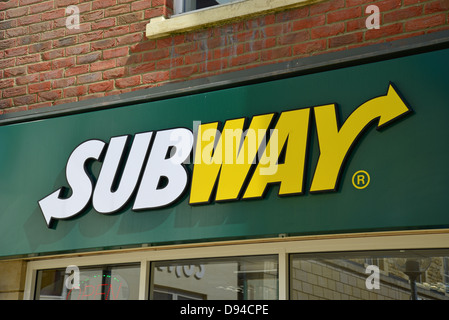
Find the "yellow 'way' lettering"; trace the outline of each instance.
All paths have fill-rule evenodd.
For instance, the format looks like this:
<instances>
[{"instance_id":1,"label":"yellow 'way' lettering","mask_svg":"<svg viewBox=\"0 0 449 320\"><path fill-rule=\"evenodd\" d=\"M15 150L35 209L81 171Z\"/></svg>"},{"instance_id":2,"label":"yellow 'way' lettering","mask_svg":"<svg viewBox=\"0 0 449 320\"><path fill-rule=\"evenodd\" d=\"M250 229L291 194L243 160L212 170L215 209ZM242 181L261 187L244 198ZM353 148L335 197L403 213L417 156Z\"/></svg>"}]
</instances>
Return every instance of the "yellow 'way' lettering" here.
<instances>
[{"instance_id":1,"label":"yellow 'way' lettering","mask_svg":"<svg viewBox=\"0 0 449 320\"><path fill-rule=\"evenodd\" d=\"M310 113L310 109L300 109L298 110L283 112L280 116L274 131L277 132L277 139L272 136L269 141L260 161L247 188L243 198L258 198L262 197L269 183L280 183L279 195L294 194L301 194L303 190L304 169L305 163L307 144ZM277 142L278 148L277 158L279 158L282 149L285 148L285 161L281 164L276 164L277 167L274 174L265 174L260 171L266 169L266 158L273 155L267 155L267 150L271 150L270 145Z\"/></svg>"},{"instance_id":2,"label":"yellow 'way' lettering","mask_svg":"<svg viewBox=\"0 0 449 320\"><path fill-rule=\"evenodd\" d=\"M221 134L217 129L219 123L212 123L200 125L198 130L191 190L189 204L206 203L210 201L213 189L219 175L219 178L215 200L217 201L234 200L238 198L244 182L247 177L250 168L255 161L259 148L264 141L268 129L273 118L274 114L266 114L253 117L249 127L245 135L243 131L245 120L244 118L236 119L226 121Z\"/></svg>"},{"instance_id":3,"label":"yellow 'way' lettering","mask_svg":"<svg viewBox=\"0 0 449 320\"><path fill-rule=\"evenodd\" d=\"M270 184L279 184L279 195L304 194L305 168L311 111L314 110L320 153L309 192L335 191L343 164L359 135L374 121L378 119L378 129L411 111L390 84L386 95L371 99L359 106L346 120L340 128L337 122L336 106L333 104L282 112L265 146L264 142L275 114L254 116L245 135L243 131L245 118L226 120L222 133L217 130L218 122L201 125L198 133L190 197L190 204L208 203L212 200L214 188L216 187L215 201L237 200L240 196L244 199L261 198ZM256 163L254 161L259 152L263 152ZM254 163L254 173L249 174Z\"/></svg>"}]
</instances>

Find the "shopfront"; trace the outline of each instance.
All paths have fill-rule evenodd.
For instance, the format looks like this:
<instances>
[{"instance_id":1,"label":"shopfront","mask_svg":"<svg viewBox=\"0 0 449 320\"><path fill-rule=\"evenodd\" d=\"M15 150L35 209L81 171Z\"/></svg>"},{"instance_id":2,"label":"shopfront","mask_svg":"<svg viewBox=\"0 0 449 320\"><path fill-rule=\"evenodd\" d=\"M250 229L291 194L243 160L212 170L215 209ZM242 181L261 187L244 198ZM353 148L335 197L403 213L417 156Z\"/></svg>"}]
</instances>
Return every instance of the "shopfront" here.
<instances>
[{"instance_id":1,"label":"shopfront","mask_svg":"<svg viewBox=\"0 0 449 320\"><path fill-rule=\"evenodd\" d=\"M355 50L352 59L346 59L349 53L310 58L303 66L291 63L239 72L205 81L176 84L103 100L92 105L87 102L71 108L7 119L0 128L2 175L0 201L3 205L0 228L0 253L4 259L24 259L27 265L24 299L91 300L153 299L161 300L392 299L409 299L411 294L421 299L449 299L449 219L447 207L449 152L447 148L449 107L447 47L422 45L420 50L400 49L366 59L365 50ZM408 281L416 278L416 287Z\"/></svg>"}]
</instances>

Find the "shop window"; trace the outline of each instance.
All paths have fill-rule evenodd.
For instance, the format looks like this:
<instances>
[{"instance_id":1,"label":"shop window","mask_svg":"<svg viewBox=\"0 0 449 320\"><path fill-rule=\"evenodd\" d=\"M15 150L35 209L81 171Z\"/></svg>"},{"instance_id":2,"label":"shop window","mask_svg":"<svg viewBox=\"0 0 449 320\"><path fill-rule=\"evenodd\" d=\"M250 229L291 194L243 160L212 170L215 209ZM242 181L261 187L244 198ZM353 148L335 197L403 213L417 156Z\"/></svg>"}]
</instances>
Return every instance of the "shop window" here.
<instances>
[{"instance_id":1,"label":"shop window","mask_svg":"<svg viewBox=\"0 0 449 320\"><path fill-rule=\"evenodd\" d=\"M79 289L73 288L73 270L67 273L67 269L61 269L39 270L37 274L36 292L35 299L38 300L134 300L138 298L140 270L139 265L123 265L119 266L102 266L79 269Z\"/></svg>"},{"instance_id":2,"label":"shop window","mask_svg":"<svg viewBox=\"0 0 449 320\"><path fill-rule=\"evenodd\" d=\"M449 300L449 280L446 276L447 269L445 263L449 255L448 250L436 252L430 251L415 251L348 253L310 255L298 254L291 255L290 270L290 300L306 300L319 299L342 300L356 299L367 300L383 300L387 299L400 300L418 299L423 300Z\"/></svg>"},{"instance_id":3,"label":"shop window","mask_svg":"<svg viewBox=\"0 0 449 320\"><path fill-rule=\"evenodd\" d=\"M232 2L238 1L240 0L175 0L174 3L174 10L175 14L178 14L197 10L215 6L225 4Z\"/></svg>"},{"instance_id":4,"label":"shop window","mask_svg":"<svg viewBox=\"0 0 449 320\"><path fill-rule=\"evenodd\" d=\"M151 268L153 281L150 286L150 299L159 300L165 299L226 300L271 300L278 299L278 263L277 256L259 256L207 259L165 261L153 263Z\"/></svg>"}]
</instances>

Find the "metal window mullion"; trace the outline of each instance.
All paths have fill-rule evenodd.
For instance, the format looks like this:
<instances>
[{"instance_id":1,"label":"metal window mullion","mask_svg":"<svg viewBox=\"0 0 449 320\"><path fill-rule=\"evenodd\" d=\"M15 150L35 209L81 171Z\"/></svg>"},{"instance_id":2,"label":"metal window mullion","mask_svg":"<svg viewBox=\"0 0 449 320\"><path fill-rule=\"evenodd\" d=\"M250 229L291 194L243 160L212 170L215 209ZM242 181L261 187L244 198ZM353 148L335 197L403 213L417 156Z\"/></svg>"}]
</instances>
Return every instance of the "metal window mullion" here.
<instances>
[{"instance_id":1,"label":"metal window mullion","mask_svg":"<svg viewBox=\"0 0 449 320\"><path fill-rule=\"evenodd\" d=\"M288 300L289 296L289 254L285 251L287 250L282 249L278 254L279 264L278 268L279 268L278 280L279 282L279 300Z\"/></svg>"}]
</instances>

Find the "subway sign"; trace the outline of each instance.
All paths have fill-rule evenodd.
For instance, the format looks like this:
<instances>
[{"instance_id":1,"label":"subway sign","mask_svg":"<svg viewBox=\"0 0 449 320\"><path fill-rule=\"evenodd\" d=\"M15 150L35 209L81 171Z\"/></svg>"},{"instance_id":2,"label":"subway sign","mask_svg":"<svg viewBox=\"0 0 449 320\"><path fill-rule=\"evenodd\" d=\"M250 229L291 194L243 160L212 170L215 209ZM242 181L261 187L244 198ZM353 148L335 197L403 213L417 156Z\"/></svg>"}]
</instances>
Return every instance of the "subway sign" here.
<instances>
[{"instance_id":1,"label":"subway sign","mask_svg":"<svg viewBox=\"0 0 449 320\"><path fill-rule=\"evenodd\" d=\"M388 84L386 95L370 99L356 108L339 128L336 105L330 104L281 112L279 116L272 113L253 116L246 129L246 118L227 120L220 132L217 122L200 125L196 136L187 127L145 132L136 134L126 155L125 150L130 138L129 134L110 138L109 144L97 139L85 141L76 148L69 157L66 168L67 181L71 189L71 196L65 197L66 191L62 187L38 202L48 226L55 219L71 218L85 209L90 203L98 213L110 214L120 211L130 200L136 189L132 211L150 210L174 204L188 188L190 192L189 205L209 203L213 201L234 201L240 199L262 199L269 185L279 183L279 196L304 194L304 173L308 148L310 121L313 113L317 130L320 153L310 189L314 193L335 191L344 161L357 139L373 121L377 121L377 128L382 128L411 111L392 84ZM103 162L95 187L85 169L86 163L92 160ZM189 189L190 176L185 164L192 152L196 140L191 184ZM251 166L255 167L250 176ZM216 195L212 194L216 185ZM244 187L245 180L250 182Z\"/></svg>"},{"instance_id":2,"label":"subway sign","mask_svg":"<svg viewBox=\"0 0 449 320\"><path fill-rule=\"evenodd\" d=\"M132 93L110 98L121 103L112 108L102 101L99 108L91 108L89 100L81 102L83 108L76 112L44 115L38 120L23 119L13 124L0 121L0 256L114 248L128 246L132 247L288 236L445 228L449 227L447 196L449 192L449 131L448 48L366 63L361 61L348 66L235 84L186 92L180 83L181 94L164 95L163 88L146 92L151 100L137 101Z\"/></svg>"}]
</instances>

